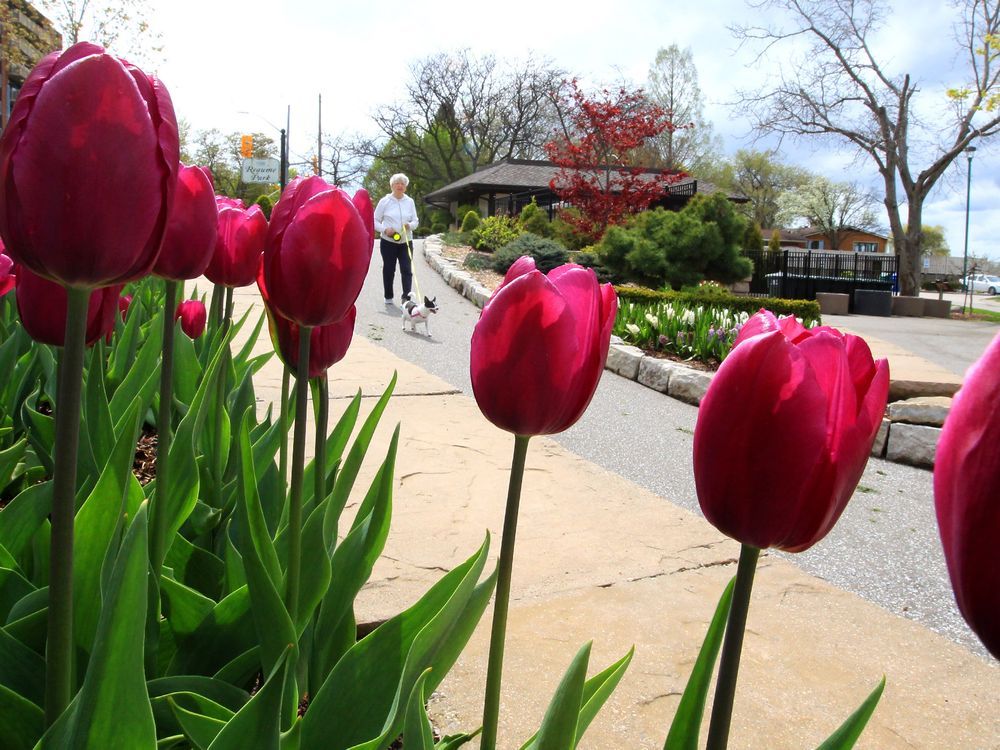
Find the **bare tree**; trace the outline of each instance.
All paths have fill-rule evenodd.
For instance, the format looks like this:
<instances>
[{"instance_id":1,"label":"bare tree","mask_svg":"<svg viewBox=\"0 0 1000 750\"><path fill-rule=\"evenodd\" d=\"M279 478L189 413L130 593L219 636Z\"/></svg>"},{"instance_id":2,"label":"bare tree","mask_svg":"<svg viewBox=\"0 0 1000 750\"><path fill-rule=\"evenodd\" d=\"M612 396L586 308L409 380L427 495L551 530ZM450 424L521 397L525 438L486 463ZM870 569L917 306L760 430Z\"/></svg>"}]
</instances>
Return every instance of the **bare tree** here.
<instances>
[{"instance_id":1,"label":"bare tree","mask_svg":"<svg viewBox=\"0 0 1000 750\"><path fill-rule=\"evenodd\" d=\"M711 123L706 120L704 114L704 102L690 48L681 49L675 43L666 48L661 48L649 70L647 96L651 102L661 107L666 113L671 125L652 141L658 152L660 165L669 169L698 171L701 166L716 153L721 150L718 137L714 135Z\"/></svg>"},{"instance_id":2,"label":"bare tree","mask_svg":"<svg viewBox=\"0 0 1000 750\"><path fill-rule=\"evenodd\" d=\"M324 134L322 138L322 162L320 170L325 179L342 188L348 186L359 184L371 165L371 159L358 153L356 142L343 133L334 135ZM316 156L313 152L309 152L310 160Z\"/></svg>"},{"instance_id":3,"label":"bare tree","mask_svg":"<svg viewBox=\"0 0 1000 750\"><path fill-rule=\"evenodd\" d=\"M955 42L966 65L967 82L949 91L950 113L946 128L938 120L931 129L916 118L919 83L907 73L893 75L876 57L870 42L887 14L880 0L767 0L753 4L761 17L774 18L777 10L791 18L791 27L745 26L732 29L741 41L762 44L760 57L781 53L788 41L807 39L810 47L800 59L784 59L780 79L775 85L741 95L741 111L751 117L758 132L795 136L828 136L848 143L874 162L885 186L884 202L895 247L900 256L900 289L907 295L919 294L923 202L951 163L973 142L994 135L1000 127L1000 79L996 58L1000 49L1000 0L956 0ZM901 215L900 202L907 203L905 220ZM919 147L925 142L933 144L929 149ZM915 162L925 159L922 170Z\"/></svg>"},{"instance_id":4,"label":"bare tree","mask_svg":"<svg viewBox=\"0 0 1000 750\"><path fill-rule=\"evenodd\" d=\"M140 65L154 65L161 60L163 48L161 34L151 28L147 19L154 14L147 0L104 0L100 3L89 0L39 0L39 5L62 32L67 47L80 41L92 41Z\"/></svg>"},{"instance_id":5,"label":"bare tree","mask_svg":"<svg viewBox=\"0 0 1000 750\"><path fill-rule=\"evenodd\" d=\"M439 53L412 64L405 99L381 107L372 118L381 132L380 138L356 144L359 155L375 159L390 159L427 188L432 189L465 176L479 167L506 157L532 158L541 156L543 145L551 131L550 92L558 86L565 74L547 62L530 58L520 63L498 59L492 56L475 57L468 49L455 53Z\"/></svg>"},{"instance_id":6,"label":"bare tree","mask_svg":"<svg viewBox=\"0 0 1000 750\"><path fill-rule=\"evenodd\" d=\"M784 192L779 198L779 221L786 226L797 219L803 219L823 233L830 249L838 249L845 233L850 230L875 231L879 226L872 207L877 205L877 198L868 190L856 183L841 183L832 181L824 177L817 177L799 188Z\"/></svg>"}]
</instances>

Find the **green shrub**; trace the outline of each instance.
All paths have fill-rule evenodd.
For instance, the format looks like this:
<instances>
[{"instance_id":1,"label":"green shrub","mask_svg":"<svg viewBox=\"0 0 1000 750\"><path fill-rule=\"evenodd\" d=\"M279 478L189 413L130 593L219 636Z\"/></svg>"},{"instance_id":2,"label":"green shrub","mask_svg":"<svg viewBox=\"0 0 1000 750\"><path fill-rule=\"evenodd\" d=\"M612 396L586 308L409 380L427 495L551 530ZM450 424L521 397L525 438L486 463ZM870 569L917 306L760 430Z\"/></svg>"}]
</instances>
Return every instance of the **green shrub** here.
<instances>
[{"instance_id":1,"label":"green shrub","mask_svg":"<svg viewBox=\"0 0 1000 750\"><path fill-rule=\"evenodd\" d=\"M538 205L533 196L531 202L523 208L518 218L518 225L522 232L529 232L541 237L552 237L553 233L553 229L546 213Z\"/></svg>"},{"instance_id":2,"label":"green shrub","mask_svg":"<svg viewBox=\"0 0 1000 750\"><path fill-rule=\"evenodd\" d=\"M463 261L463 266L473 271L492 269L493 256L492 255L475 251L470 251L465 257Z\"/></svg>"},{"instance_id":3,"label":"green shrub","mask_svg":"<svg viewBox=\"0 0 1000 750\"><path fill-rule=\"evenodd\" d=\"M587 236L577 231L568 219L578 218L582 215L579 209L572 207L562 208L551 223L552 237L560 242L570 250L579 250L590 244Z\"/></svg>"},{"instance_id":4,"label":"green shrub","mask_svg":"<svg viewBox=\"0 0 1000 750\"><path fill-rule=\"evenodd\" d=\"M258 197L255 202L260 208L262 212L269 221L273 207L273 200L266 194Z\"/></svg>"},{"instance_id":5,"label":"green shrub","mask_svg":"<svg viewBox=\"0 0 1000 750\"><path fill-rule=\"evenodd\" d=\"M500 273L506 273L512 264L521 256L529 256L534 258L537 268L543 272L547 272L552 269L565 263L568 255L565 247L556 241L526 232L505 245L493 254L492 268Z\"/></svg>"},{"instance_id":6,"label":"green shrub","mask_svg":"<svg viewBox=\"0 0 1000 750\"><path fill-rule=\"evenodd\" d=\"M462 204L457 207L456 217L465 217L470 211L476 214L478 218L483 218L478 206L473 204Z\"/></svg>"},{"instance_id":7,"label":"green shrub","mask_svg":"<svg viewBox=\"0 0 1000 750\"><path fill-rule=\"evenodd\" d=\"M494 252L518 237L519 232L512 218L505 216L486 217L477 228L471 233L471 244L475 249L487 252Z\"/></svg>"},{"instance_id":8,"label":"green shrub","mask_svg":"<svg viewBox=\"0 0 1000 750\"><path fill-rule=\"evenodd\" d=\"M417 237L425 237L438 232L433 227L429 227L426 225L420 223L414 231L414 235Z\"/></svg>"},{"instance_id":9,"label":"green shrub","mask_svg":"<svg viewBox=\"0 0 1000 750\"><path fill-rule=\"evenodd\" d=\"M777 253L781 252L780 230L776 228L772 230L773 231L767 246L767 251L770 253Z\"/></svg>"},{"instance_id":10,"label":"green shrub","mask_svg":"<svg viewBox=\"0 0 1000 750\"><path fill-rule=\"evenodd\" d=\"M464 233L473 231L480 226L481 220L477 212L470 210L465 213L461 226L461 231Z\"/></svg>"},{"instance_id":11,"label":"green shrub","mask_svg":"<svg viewBox=\"0 0 1000 750\"><path fill-rule=\"evenodd\" d=\"M447 224L436 222L431 225L431 234L441 234L447 231L448 228Z\"/></svg>"},{"instance_id":12,"label":"green shrub","mask_svg":"<svg viewBox=\"0 0 1000 750\"><path fill-rule=\"evenodd\" d=\"M755 222L747 222L747 226L744 235L742 247L743 251L760 251L764 249L763 240L760 226Z\"/></svg>"},{"instance_id":13,"label":"green shrub","mask_svg":"<svg viewBox=\"0 0 1000 750\"><path fill-rule=\"evenodd\" d=\"M454 247L461 247L471 245L471 233L469 233L458 231L448 231L443 234L442 238L443 244Z\"/></svg>"},{"instance_id":14,"label":"green shrub","mask_svg":"<svg viewBox=\"0 0 1000 750\"><path fill-rule=\"evenodd\" d=\"M746 220L735 212L730 203L720 192L710 196L696 196L679 213L659 208L630 217L624 226L610 227L598 245L598 253L603 264L622 277L653 287L669 286L674 289L697 284L706 279L729 283L745 278L753 272L752 262L740 254L746 231Z\"/></svg>"},{"instance_id":15,"label":"green shrub","mask_svg":"<svg viewBox=\"0 0 1000 750\"><path fill-rule=\"evenodd\" d=\"M439 225L445 227L440 231L447 231L453 222L453 218L450 212L445 209L435 209L430 211L428 224L433 227Z\"/></svg>"}]
</instances>

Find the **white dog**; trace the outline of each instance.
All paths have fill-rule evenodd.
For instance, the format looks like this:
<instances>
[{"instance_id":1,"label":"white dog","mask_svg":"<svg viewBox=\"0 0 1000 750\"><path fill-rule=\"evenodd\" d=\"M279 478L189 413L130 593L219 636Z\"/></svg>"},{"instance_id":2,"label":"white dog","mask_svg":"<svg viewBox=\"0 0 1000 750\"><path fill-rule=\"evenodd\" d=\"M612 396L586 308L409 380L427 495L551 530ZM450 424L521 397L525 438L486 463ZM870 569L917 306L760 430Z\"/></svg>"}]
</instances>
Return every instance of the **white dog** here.
<instances>
[{"instance_id":1,"label":"white dog","mask_svg":"<svg viewBox=\"0 0 1000 750\"><path fill-rule=\"evenodd\" d=\"M429 339L431 336L428 325L430 315L438 312L438 308L436 304L436 298L429 298L425 296L423 303L414 302L411 295L409 295L403 305L402 312L402 327L405 332L408 322L412 331L416 332L418 325L423 324L425 334Z\"/></svg>"}]
</instances>

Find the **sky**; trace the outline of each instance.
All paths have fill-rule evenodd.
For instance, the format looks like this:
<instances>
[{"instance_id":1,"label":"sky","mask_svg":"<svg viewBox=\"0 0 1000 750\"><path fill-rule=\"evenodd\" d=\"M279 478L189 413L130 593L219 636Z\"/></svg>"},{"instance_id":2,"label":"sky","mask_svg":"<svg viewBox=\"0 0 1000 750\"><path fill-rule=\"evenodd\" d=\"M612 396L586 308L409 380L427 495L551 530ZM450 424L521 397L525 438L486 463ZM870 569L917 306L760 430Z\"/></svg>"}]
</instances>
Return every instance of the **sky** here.
<instances>
[{"instance_id":1,"label":"sky","mask_svg":"<svg viewBox=\"0 0 1000 750\"><path fill-rule=\"evenodd\" d=\"M637 0L488 4L419 0L397 4L307 0L219 2L187 0L149 0L155 11L149 21L161 35L164 51L157 71L171 93L177 113L194 128L272 132L289 118L293 159L307 155L317 136L318 98L322 94L324 133L374 133L370 115L402 94L412 62L439 52L468 48L478 54L492 53L501 58L523 59L529 55L548 59L591 86L627 80L641 87L658 50L671 44L690 48L706 103L706 114L730 156L741 148L755 147L748 122L730 106L740 90L760 85L790 63L794 50L787 47L784 55L755 60L755 49L740 48L727 26L734 23L781 20L750 7L744 0ZM944 89L961 82L948 4L937 0L891 0L887 26L874 40L875 55L891 70L910 72L932 102L944 102ZM1000 259L1000 181L1000 137L995 144L980 143L973 164L968 252ZM864 182L881 191L880 181L870 161L859 159L835 140L776 141L772 138L755 143L757 148L779 147L778 158L836 179ZM924 224L942 224L953 255L961 255L965 237L966 159L954 164L925 205ZM941 113L930 107L921 112L930 123L940 120Z\"/></svg>"}]
</instances>

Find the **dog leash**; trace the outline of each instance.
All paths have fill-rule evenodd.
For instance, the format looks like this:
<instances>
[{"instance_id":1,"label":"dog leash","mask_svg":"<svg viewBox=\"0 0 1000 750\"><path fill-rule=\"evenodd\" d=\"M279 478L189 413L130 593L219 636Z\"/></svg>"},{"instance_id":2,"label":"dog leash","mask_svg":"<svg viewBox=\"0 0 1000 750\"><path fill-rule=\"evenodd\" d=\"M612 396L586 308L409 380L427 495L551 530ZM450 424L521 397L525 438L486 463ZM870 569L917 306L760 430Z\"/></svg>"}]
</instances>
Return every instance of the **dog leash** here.
<instances>
[{"instance_id":1,"label":"dog leash","mask_svg":"<svg viewBox=\"0 0 1000 750\"><path fill-rule=\"evenodd\" d=\"M405 241L406 246L411 267L411 274L418 298L417 303L422 302L424 298L419 283L414 262L413 252L411 243L407 229L403 226L405 222L402 215L402 205L399 206L400 214L400 232Z\"/></svg>"}]
</instances>

